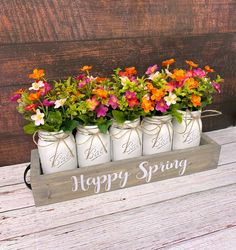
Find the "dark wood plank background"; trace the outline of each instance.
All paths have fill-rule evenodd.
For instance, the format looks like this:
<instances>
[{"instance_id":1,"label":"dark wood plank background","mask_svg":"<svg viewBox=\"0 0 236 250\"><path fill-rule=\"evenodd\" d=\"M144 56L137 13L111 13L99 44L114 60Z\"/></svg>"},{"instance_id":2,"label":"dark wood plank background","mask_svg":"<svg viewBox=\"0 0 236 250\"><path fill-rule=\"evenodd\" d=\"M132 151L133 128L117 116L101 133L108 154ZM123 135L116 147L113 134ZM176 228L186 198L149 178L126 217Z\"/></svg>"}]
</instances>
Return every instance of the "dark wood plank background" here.
<instances>
[{"instance_id":1,"label":"dark wood plank background","mask_svg":"<svg viewBox=\"0 0 236 250\"><path fill-rule=\"evenodd\" d=\"M159 64L163 59L174 57L178 62L177 66L181 66L185 59L190 59L203 65L208 64L220 72L225 79L222 90L222 95L215 97L215 103L209 107L223 111L222 116L204 120L204 130L210 130L222 128L235 124L236 116L236 73L235 63L236 41L236 0L138 0L134 1L130 0L103 0L99 1L95 0L84 1L80 0L0 0L0 7L0 144L0 166L30 161L30 150L34 147L31 137L23 134L22 127L24 123L21 117L16 111L15 104L9 102L9 96L16 88L28 86L30 82L27 77L33 68L44 68L49 79L58 78L64 78L69 75L77 73L79 68L85 64L94 65L94 73L109 74L112 68L130 66L136 66L142 73L147 66L155 63Z\"/></svg>"}]
</instances>

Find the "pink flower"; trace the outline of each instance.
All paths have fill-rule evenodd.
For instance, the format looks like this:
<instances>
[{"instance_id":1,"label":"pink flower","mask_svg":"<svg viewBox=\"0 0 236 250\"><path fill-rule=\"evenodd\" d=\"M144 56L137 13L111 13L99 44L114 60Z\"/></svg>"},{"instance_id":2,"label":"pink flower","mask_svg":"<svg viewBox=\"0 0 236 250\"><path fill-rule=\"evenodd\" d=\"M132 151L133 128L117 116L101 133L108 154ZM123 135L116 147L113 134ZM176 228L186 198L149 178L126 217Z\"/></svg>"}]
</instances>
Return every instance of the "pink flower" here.
<instances>
[{"instance_id":1,"label":"pink flower","mask_svg":"<svg viewBox=\"0 0 236 250\"><path fill-rule=\"evenodd\" d=\"M108 108L101 104L96 111L97 115L97 117L102 117L106 116L106 114L108 110Z\"/></svg>"},{"instance_id":2,"label":"pink flower","mask_svg":"<svg viewBox=\"0 0 236 250\"><path fill-rule=\"evenodd\" d=\"M26 89L22 88L20 89L15 92L14 91L14 95L10 97L10 100L15 102L16 101L21 98L23 92L25 92L25 90Z\"/></svg>"},{"instance_id":3,"label":"pink flower","mask_svg":"<svg viewBox=\"0 0 236 250\"><path fill-rule=\"evenodd\" d=\"M47 94L52 88L51 87L48 83L45 82L43 83L44 85L45 86L40 89L40 94L43 96Z\"/></svg>"},{"instance_id":4,"label":"pink flower","mask_svg":"<svg viewBox=\"0 0 236 250\"><path fill-rule=\"evenodd\" d=\"M26 106L24 109L24 110L31 111L35 112L36 108L39 104L37 103L33 104L31 104Z\"/></svg>"},{"instance_id":5,"label":"pink flower","mask_svg":"<svg viewBox=\"0 0 236 250\"><path fill-rule=\"evenodd\" d=\"M45 99L44 101L43 99L43 105L47 107L52 106L53 106L55 102L53 101L49 101Z\"/></svg>"},{"instance_id":6,"label":"pink flower","mask_svg":"<svg viewBox=\"0 0 236 250\"><path fill-rule=\"evenodd\" d=\"M129 107L133 107L139 104L138 99L135 97L127 100L128 104Z\"/></svg>"},{"instance_id":7,"label":"pink flower","mask_svg":"<svg viewBox=\"0 0 236 250\"><path fill-rule=\"evenodd\" d=\"M206 72L200 68L196 69L194 69L193 72L193 76L196 77L201 78L205 76L206 74Z\"/></svg>"},{"instance_id":8,"label":"pink flower","mask_svg":"<svg viewBox=\"0 0 236 250\"><path fill-rule=\"evenodd\" d=\"M108 105L109 105L113 108L111 109L116 109L118 106L118 98L113 95L110 95L110 100L109 98Z\"/></svg>"},{"instance_id":9,"label":"pink flower","mask_svg":"<svg viewBox=\"0 0 236 250\"><path fill-rule=\"evenodd\" d=\"M166 103L165 100L161 99L161 100L156 102L156 107L154 108L158 111L162 112L162 113L166 112L169 107Z\"/></svg>"},{"instance_id":10,"label":"pink flower","mask_svg":"<svg viewBox=\"0 0 236 250\"><path fill-rule=\"evenodd\" d=\"M99 104L99 102L97 101L95 96L93 96L92 99L87 99L86 102L87 103L89 108L90 108L91 111L94 111L95 109Z\"/></svg>"},{"instance_id":11,"label":"pink flower","mask_svg":"<svg viewBox=\"0 0 236 250\"><path fill-rule=\"evenodd\" d=\"M19 99L21 98L21 94L19 93L20 94L16 94L10 97L10 100L14 102L15 102Z\"/></svg>"},{"instance_id":12,"label":"pink flower","mask_svg":"<svg viewBox=\"0 0 236 250\"><path fill-rule=\"evenodd\" d=\"M148 68L146 72L144 73L148 75L155 73L156 72L158 68L157 64L154 65L149 67Z\"/></svg>"},{"instance_id":13,"label":"pink flower","mask_svg":"<svg viewBox=\"0 0 236 250\"><path fill-rule=\"evenodd\" d=\"M90 82L90 80L91 79L87 78L82 81L80 81L78 86L80 87L78 88L82 88Z\"/></svg>"},{"instance_id":14,"label":"pink flower","mask_svg":"<svg viewBox=\"0 0 236 250\"><path fill-rule=\"evenodd\" d=\"M186 78L191 78L193 75L192 71L188 70L185 74L185 78L188 79Z\"/></svg>"},{"instance_id":15,"label":"pink flower","mask_svg":"<svg viewBox=\"0 0 236 250\"><path fill-rule=\"evenodd\" d=\"M212 84L213 85L215 90L219 93L221 92L220 88L220 84L213 81Z\"/></svg>"},{"instance_id":16,"label":"pink flower","mask_svg":"<svg viewBox=\"0 0 236 250\"><path fill-rule=\"evenodd\" d=\"M127 100L134 98L136 98L136 92L131 92L128 90L127 92L126 90L125 96Z\"/></svg>"},{"instance_id":17,"label":"pink flower","mask_svg":"<svg viewBox=\"0 0 236 250\"><path fill-rule=\"evenodd\" d=\"M176 87L176 83L174 82L169 82L167 85L167 90L168 92L172 92Z\"/></svg>"},{"instance_id":18,"label":"pink flower","mask_svg":"<svg viewBox=\"0 0 236 250\"><path fill-rule=\"evenodd\" d=\"M84 74L79 74L79 75L74 78L79 81L85 78L86 75L83 73Z\"/></svg>"}]
</instances>

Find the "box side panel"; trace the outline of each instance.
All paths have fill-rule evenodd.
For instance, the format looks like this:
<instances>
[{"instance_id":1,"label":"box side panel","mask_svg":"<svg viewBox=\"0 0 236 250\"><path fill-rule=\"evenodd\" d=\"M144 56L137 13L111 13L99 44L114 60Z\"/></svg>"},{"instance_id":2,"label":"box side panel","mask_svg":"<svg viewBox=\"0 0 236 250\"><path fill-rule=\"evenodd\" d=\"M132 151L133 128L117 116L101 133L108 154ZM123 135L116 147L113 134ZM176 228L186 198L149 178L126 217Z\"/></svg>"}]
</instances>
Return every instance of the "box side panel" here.
<instances>
[{"instance_id":1,"label":"box side panel","mask_svg":"<svg viewBox=\"0 0 236 250\"><path fill-rule=\"evenodd\" d=\"M150 156L141 157L127 161L123 161L106 164L103 166L98 166L59 173L41 176L33 186L33 189L36 205L43 205L72 199L101 193L119 189L167 179L195 173L212 169L217 167L219 155L219 148L214 144L206 144L202 146L186 150L181 150Z\"/></svg>"}]
</instances>

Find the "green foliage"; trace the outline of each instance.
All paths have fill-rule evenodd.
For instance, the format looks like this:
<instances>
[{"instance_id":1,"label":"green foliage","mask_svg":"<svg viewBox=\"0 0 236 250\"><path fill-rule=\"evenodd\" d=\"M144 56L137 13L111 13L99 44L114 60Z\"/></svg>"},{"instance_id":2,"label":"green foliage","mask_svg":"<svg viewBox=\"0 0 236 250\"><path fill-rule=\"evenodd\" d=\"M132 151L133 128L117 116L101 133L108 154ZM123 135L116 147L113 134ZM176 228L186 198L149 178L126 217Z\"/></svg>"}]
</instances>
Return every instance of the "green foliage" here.
<instances>
[{"instance_id":1,"label":"green foliage","mask_svg":"<svg viewBox=\"0 0 236 250\"><path fill-rule=\"evenodd\" d=\"M35 127L34 122L33 124L32 122L28 124L23 127L24 132L27 134L33 134L37 131L37 127Z\"/></svg>"}]
</instances>

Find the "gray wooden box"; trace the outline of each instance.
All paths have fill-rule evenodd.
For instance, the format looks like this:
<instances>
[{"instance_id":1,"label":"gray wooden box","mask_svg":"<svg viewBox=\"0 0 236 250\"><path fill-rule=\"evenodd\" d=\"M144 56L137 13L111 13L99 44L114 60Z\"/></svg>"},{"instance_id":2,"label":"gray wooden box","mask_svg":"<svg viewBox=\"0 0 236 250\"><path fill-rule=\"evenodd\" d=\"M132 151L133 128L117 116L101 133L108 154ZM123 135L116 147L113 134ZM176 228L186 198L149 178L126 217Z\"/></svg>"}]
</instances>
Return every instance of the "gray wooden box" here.
<instances>
[{"instance_id":1,"label":"gray wooden box","mask_svg":"<svg viewBox=\"0 0 236 250\"><path fill-rule=\"evenodd\" d=\"M51 174L43 175L41 170L38 150L32 150L31 155L31 182L35 205L39 206L59 202L106 192L162 180L195 173L216 168L217 168L220 151L220 146L207 136L203 134L201 140L200 146L183 150L177 150L148 156L144 156L127 160L123 160L84 168L79 168L72 170Z\"/></svg>"}]
</instances>

